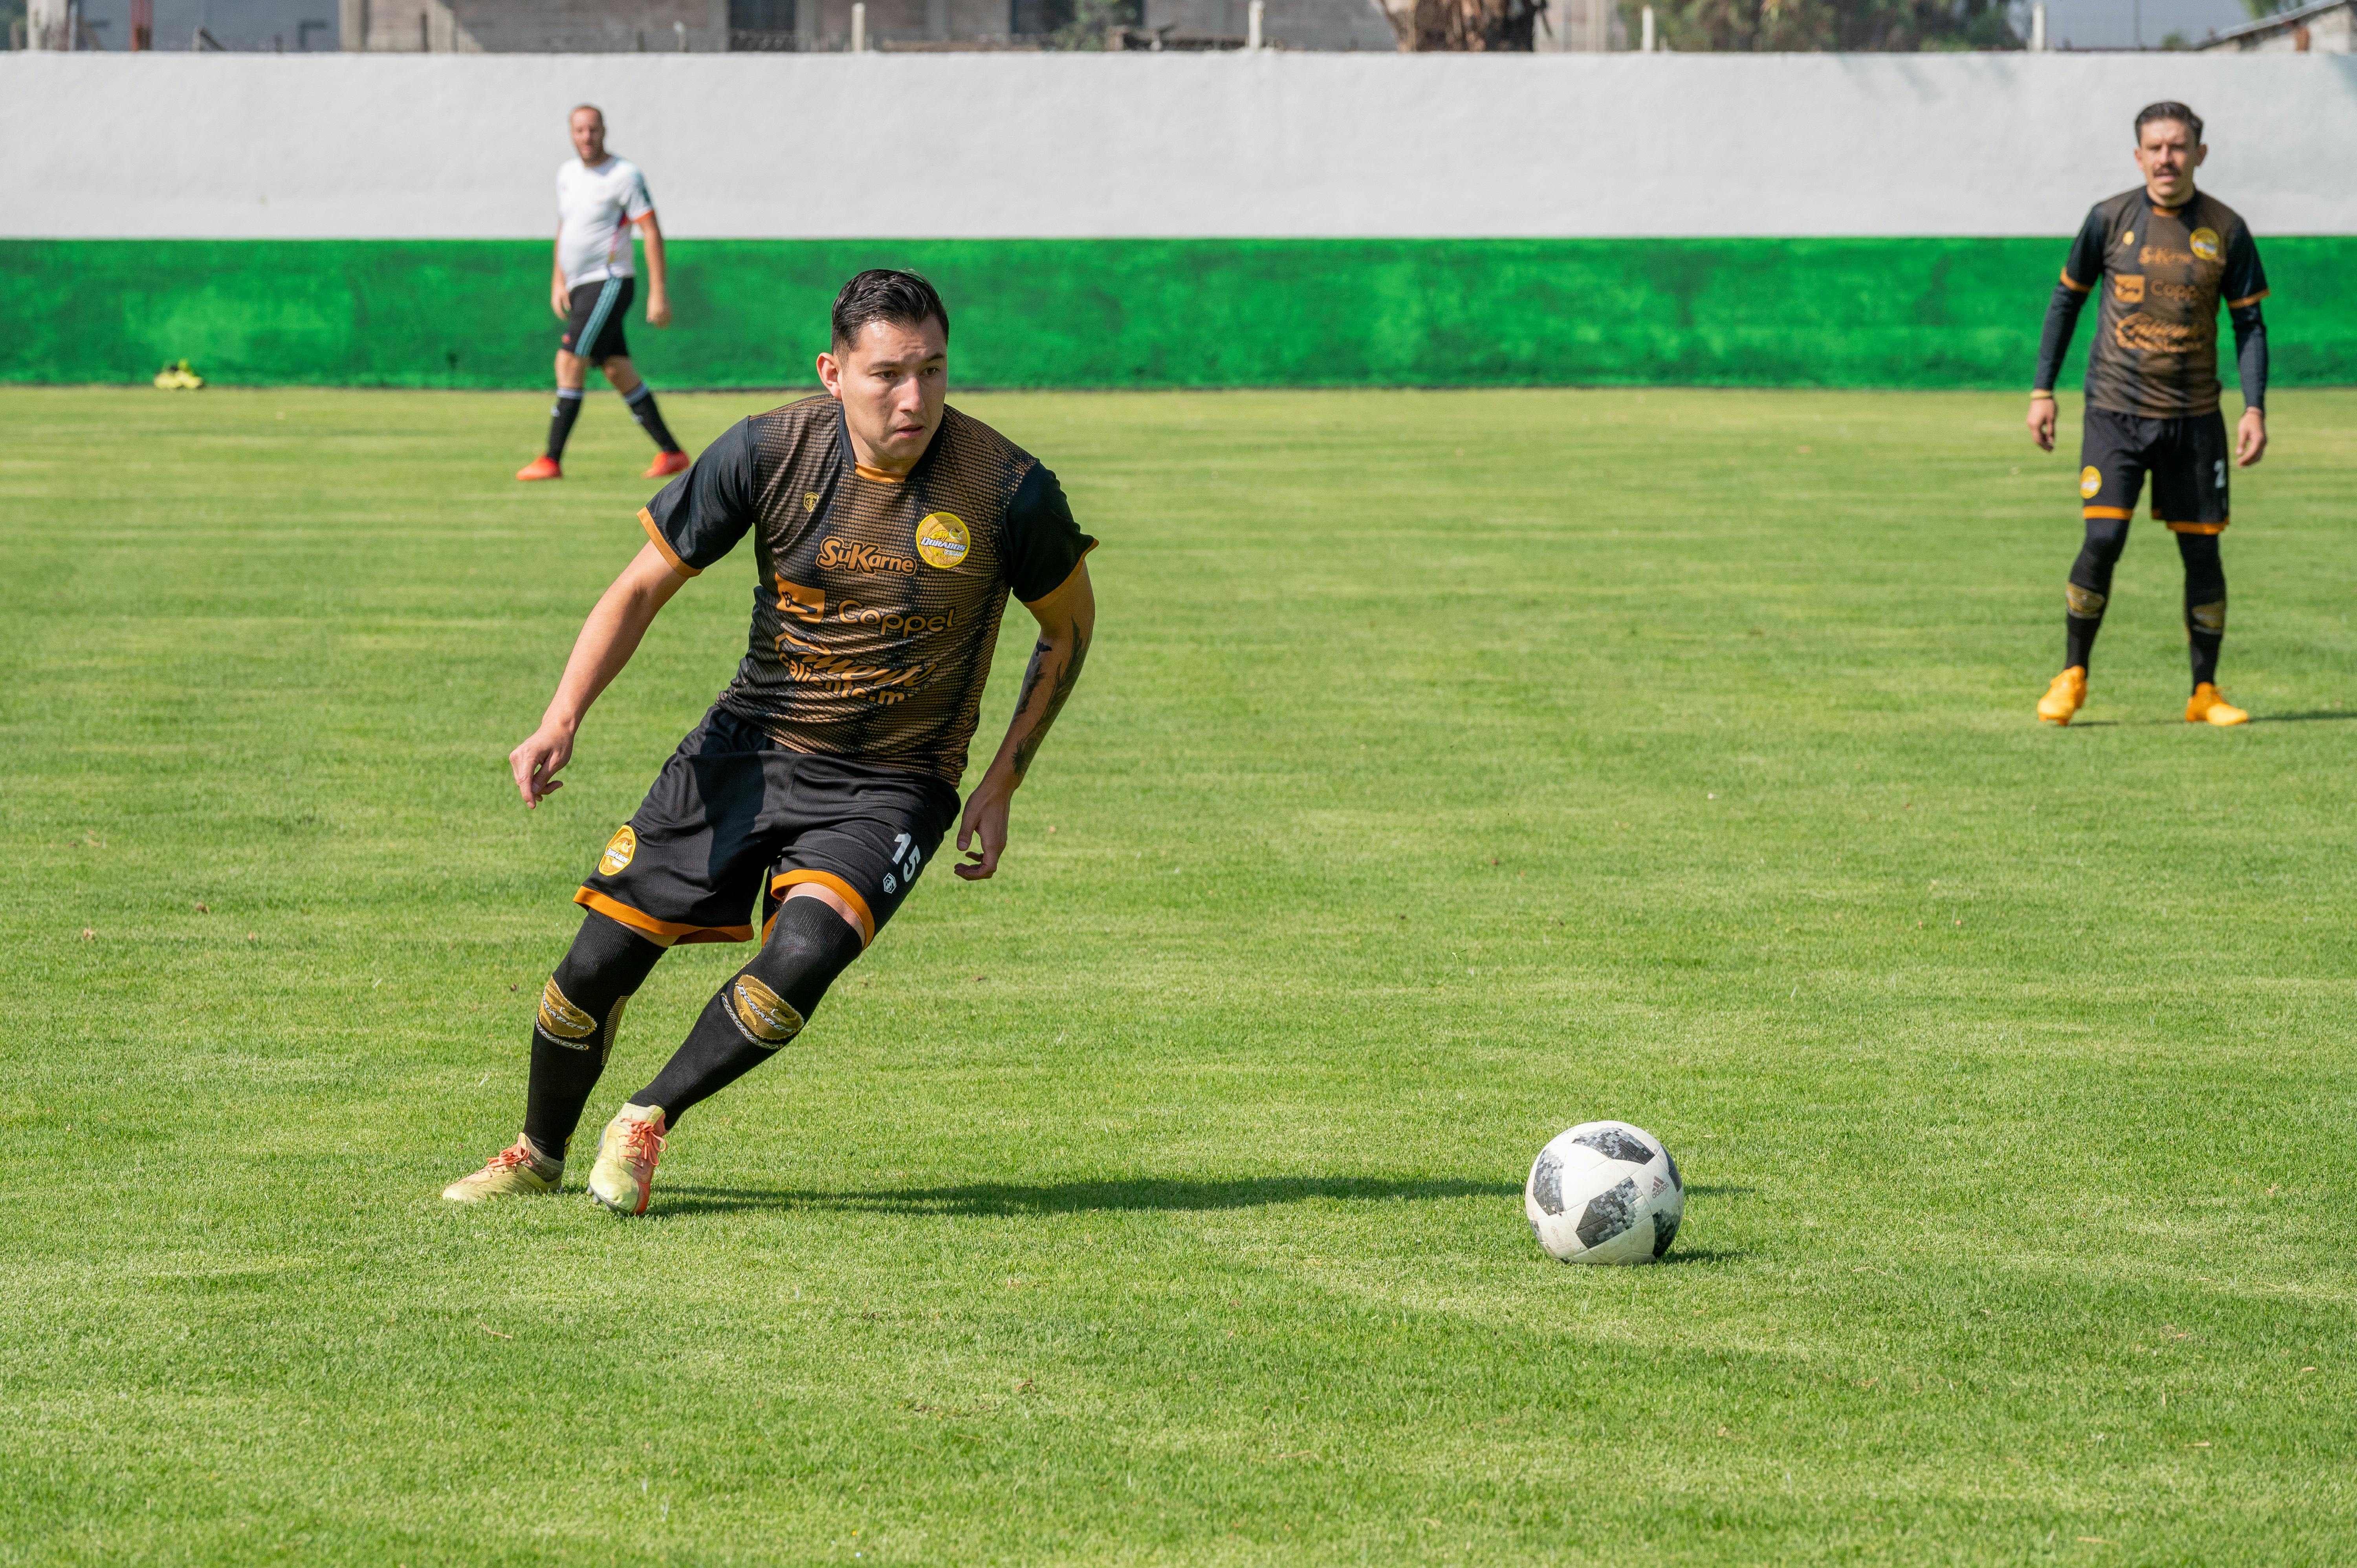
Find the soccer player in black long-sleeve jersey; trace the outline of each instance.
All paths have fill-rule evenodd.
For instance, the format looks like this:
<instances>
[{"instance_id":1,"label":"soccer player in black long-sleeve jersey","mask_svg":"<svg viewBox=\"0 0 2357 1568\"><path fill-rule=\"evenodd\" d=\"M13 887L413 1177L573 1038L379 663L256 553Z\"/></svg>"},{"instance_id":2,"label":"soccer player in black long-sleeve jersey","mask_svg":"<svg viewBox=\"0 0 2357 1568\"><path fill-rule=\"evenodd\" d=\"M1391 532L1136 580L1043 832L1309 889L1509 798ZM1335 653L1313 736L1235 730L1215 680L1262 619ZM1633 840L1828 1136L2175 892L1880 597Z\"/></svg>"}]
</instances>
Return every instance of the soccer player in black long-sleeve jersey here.
<instances>
[{"instance_id":1,"label":"soccer player in black long-sleeve jersey","mask_svg":"<svg viewBox=\"0 0 2357 1568\"><path fill-rule=\"evenodd\" d=\"M2136 156L2145 184L2095 205L2075 241L2048 309L2027 424L2040 448L2053 450L2056 421L2055 381L2088 295L2100 292L2098 326L2088 358L2080 487L2086 539L2066 583L2066 664L2037 707L2040 720L2066 725L2086 699L2089 655L2110 596L2113 575L2146 475L2153 480L2152 517L2175 533L2185 569L2185 618L2190 650L2192 690L2186 719L2222 726L2245 723L2249 714L2223 701L2214 682L2228 601L2218 538L2229 522L2227 440L2219 403L2217 313L2222 300L2233 322L2244 409L2232 452L2236 467L2258 463L2268 442L2264 413L2268 353L2260 302L2268 292L2255 242L2241 217L2194 186L2194 170L2203 162L2202 121L2182 103L2165 102L2147 106L2136 119Z\"/></svg>"}]
</instances>

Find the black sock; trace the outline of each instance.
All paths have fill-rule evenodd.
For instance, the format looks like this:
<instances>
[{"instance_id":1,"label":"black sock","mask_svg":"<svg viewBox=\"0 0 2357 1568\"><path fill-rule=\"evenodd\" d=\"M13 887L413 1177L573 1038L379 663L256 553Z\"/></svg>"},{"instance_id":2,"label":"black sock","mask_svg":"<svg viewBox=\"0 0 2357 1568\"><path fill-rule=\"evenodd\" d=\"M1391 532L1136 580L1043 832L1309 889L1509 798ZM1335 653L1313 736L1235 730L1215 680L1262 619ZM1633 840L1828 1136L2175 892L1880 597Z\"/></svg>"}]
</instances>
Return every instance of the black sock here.
<instances>
[{"instance_id":1,"label":"black sock","mask_svg":"<svg viewBox=\"0 0 2357 1568\"><path fill-rule=\"evenodd\" d=\"M638 423L664 453L675 453L681 450L664 423L658 410L651 386L642 381L635 390L626 395L626 401Z\"/></svg>"},{"instance_id":2,"label":"black sock","mask_svg":"<svg viewBox=\"0 0 2357 1568\"><path fill-rule=\"evenodd\" d=\"M2227 590L2217 535L2180 532L2176 535L2185 570L2184 604L2193 685L2213 682L2226 624Z\"/></svg>"},{"instance_id":3,"label":"black sock","mask_svg":"<svg viewBox=\"0 0 2357 1568\"><path fill-rule=\"evenodd\" d=\"M544 987L533 1032L524 1134L544 1155L561 1161L610 1051L627 1004L665 950L610 918L592 910L587 916L566 956Z\"/></svg>"},{"instance_id":4,"label":"black sock","mask_svg":"<svg viewBox=\"0 0 2357 1568\"><path fill-rule=\"evenodd\" d=\"M583 389L558 388L551 413L550 426L545 453L553 460L560 460L573 426L580 413L584 398Z\"/></svg>"},{"instance_id":5,"label":"black sock","mask_svg":"<svg viewBox=\"0 0 2357 1568\"><path fill-rule=\"evenodd\" d=\"M804 897L785 900L760 952L712 998L680 1048L648 1087L631 1097L630 1104L662 1107L669 1129L687 1110L766 1060L798 1034L834 978L858 956L862 946L858 931L820 899Z\"/></svg>"},{"instance_id":6,"label":"black sock","mask_svg":"<svg viewBox=\"0 0 2357 1568\"><path fill-rule=\"evenodd\" d=\"M2091 519L2086 521L2086 537L2066 583L2066 630L2065 668L2086 667L2108 602L2115 568L2124 548L2128 526L2126 519Z\"/></svg>"}]
</instances>

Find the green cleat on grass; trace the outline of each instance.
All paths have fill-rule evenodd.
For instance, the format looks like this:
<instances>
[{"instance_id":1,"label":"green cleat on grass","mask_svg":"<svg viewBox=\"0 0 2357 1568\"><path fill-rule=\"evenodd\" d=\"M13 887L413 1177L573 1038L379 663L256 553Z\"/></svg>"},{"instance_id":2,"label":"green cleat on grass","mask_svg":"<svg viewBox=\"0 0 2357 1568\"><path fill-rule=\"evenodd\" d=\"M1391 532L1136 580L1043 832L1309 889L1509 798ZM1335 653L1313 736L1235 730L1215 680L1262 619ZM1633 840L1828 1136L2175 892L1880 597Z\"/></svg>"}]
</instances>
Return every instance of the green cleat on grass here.
<instances>
[{"instance_id":1,"label":"green cleat on grass","mask_svg":"<svg viewBox=\"0 0 2357 1568\"><path fill-rule=\"evenodd\" d=\"M617 1215L641 1215L648 1206L652 1176L665 1144L665 1122L662 1108L625 1105L601 1133L597 1156L588 1182L589 1197Z\"/></svg>"},{"instance_id":2,"label":"green cleat on grass","mask_svg":"<svg viewBox=\"0 0 2357 1568\"><path fill-rule=\"evenodd\" d=\"M481 1170L452 1183L443 1190L442 1197L452 1202L475 1203L502 1198L554 1194L561 1190L564 1163L546 1160L528 1140L520 1135L515 1144L490 1158Z\"/></svg>"}]
</instances>

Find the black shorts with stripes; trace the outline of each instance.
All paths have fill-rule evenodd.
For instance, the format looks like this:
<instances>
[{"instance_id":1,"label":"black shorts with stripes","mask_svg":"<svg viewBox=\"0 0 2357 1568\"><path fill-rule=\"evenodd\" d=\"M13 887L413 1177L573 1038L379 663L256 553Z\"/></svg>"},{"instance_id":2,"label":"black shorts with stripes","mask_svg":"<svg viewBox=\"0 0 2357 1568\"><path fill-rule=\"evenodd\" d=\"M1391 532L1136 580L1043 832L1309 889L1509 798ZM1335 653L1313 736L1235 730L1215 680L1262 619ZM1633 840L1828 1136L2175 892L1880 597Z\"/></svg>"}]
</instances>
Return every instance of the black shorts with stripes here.
<instances>
[{"instance_id":1,"label":"black shorts with stripes","mask_svg":"<svg viewBox=\"0 0 2357 1568\"><path fill-rule=\"evenodd\" d=\"M611 277L574 287L570 293L570 311L560 341L565 350L600 364L608 359L629 355L623 322L635 294L634 277Z\"/></svg>"}]
</instances>

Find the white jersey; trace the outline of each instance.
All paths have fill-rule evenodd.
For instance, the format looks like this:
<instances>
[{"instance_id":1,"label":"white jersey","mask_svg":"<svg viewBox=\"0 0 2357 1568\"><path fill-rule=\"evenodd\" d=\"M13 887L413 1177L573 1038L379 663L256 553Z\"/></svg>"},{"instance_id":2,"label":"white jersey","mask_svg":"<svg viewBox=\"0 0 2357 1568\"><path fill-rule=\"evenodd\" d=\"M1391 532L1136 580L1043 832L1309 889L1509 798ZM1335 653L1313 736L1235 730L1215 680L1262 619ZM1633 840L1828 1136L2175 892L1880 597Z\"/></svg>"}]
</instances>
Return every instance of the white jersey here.
<instances>
[{"instance_id":1,"label":"white jersey","mask_svg":"<svg viewBox=\"0 0 2357 1568\"><path fill-rule=\"evenodd\" d=\"M594 168L570 158L557 170L556 186L560 224L556 251L568 289L614 277L634 276L631 222L653 210L642 171L627 160L609 155Z\"/></svg>"}]
</instances>

